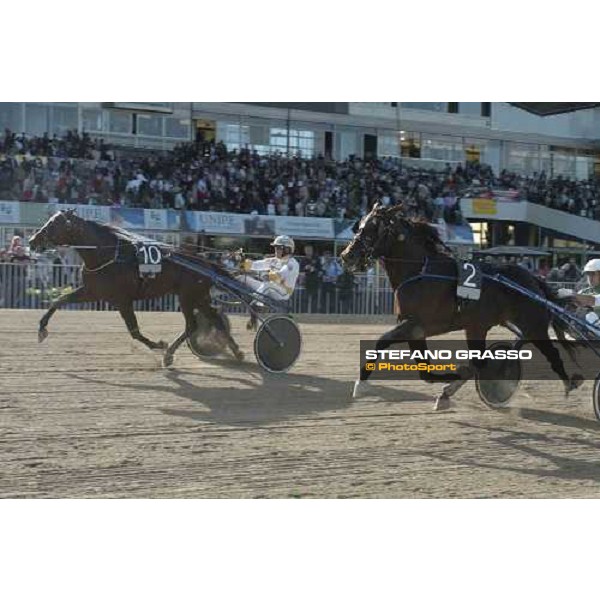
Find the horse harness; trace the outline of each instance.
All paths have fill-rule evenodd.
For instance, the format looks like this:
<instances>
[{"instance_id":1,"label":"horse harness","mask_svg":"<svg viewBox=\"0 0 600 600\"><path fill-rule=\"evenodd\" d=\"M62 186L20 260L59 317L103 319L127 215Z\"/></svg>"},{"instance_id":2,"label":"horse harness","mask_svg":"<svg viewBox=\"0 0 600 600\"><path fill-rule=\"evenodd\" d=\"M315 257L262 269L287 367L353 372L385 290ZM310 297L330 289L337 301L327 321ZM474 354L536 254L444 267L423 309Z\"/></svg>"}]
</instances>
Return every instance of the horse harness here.
<instances>
[{"instance_id":1,"label":"horse harness","mask_svg":"<svg viewBox=\"0 0 600 600\"><path fill-rule=\"evenodd\" d=\"M117 238L113 257L95 268L89 268L83 265L83 272L90 274L98 273L113 264L134 264L137 266L140 279L153 278L162 272L162 266L164 253L159 244L151 243L141 240L138 242L129 242L129 244L122 244L121 238ZM134 248L134 256L129 253L123 252L124 248Z\"/></svg>"}]
</instances>

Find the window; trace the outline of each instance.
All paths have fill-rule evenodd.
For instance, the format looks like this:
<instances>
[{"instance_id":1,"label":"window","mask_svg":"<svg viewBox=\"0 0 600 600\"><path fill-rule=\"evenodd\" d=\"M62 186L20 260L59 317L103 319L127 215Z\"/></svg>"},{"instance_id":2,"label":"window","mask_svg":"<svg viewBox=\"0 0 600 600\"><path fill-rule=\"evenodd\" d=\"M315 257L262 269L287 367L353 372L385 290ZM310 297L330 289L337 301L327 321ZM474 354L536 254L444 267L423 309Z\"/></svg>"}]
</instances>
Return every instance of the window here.
<instances>
[{"instance_id":1,"label":"window","mask_svg":"<svg viewBox=\"0 0 600 600\"><path fill-rule=\"evenodd\" d=\"M226 146L228 150L238 149L247 146L249 143L249 127L237 124L233 124L218 122L217 125L217 134L218 140L223 142Z\"/></svg>"},{"instance_id":2,"label":"window","mask_svg":"<svg viewBox=\"0 0 600 600\"><path fill-rule=\"evenodd\" d=\"M132 114L125 112L109 112L109 127L111 133L132 134Z\"/></svg>"},{"instance_id":3,"label":"window","mask_svg":"<svg viewBox=\"0 0 600 600\"><path fill-rule=\"evenodd\" d=\"M521 173L532 173L540 171L540 147L536 145L524 144L513 142L507 142L505 145L505 161L504 168Z\"/></svg>"},{"instance_id":4,"label":"window","mask_svg":"<svg viewBox=\"0 0 600 600\"><path fill-rule=\"evenodd\" d=\"M492 103L490 102L485 102L481 103L481 116L483 117L487 117L487 118L491 117L491 107Z\"/></svg>"},{"instance_id":5,"label":"window","mask_svg":"<svg viewBox=\"0 0 600 600\"><path fill-rule=\"evenodd\" d=\"M444 161L464 161L464 155L462 139L442 136L429 137L424 135L422 150L421 154L422 158L426 158Z\"/></svg>"},{"instance_id":6,"label":"window","mask_svg":"<svg viewBox=\"0 0 600 600\"><path fill-rule=\"evenodd\" d=\"M190 139L190 123L189 119L166 118L165 121L166 126L165 135L168 137L183 139Z\"/></svg>"},{"instance_id":7,"label":"window","mask_svg":"<svg viewBox=\"0 0 600 600\"><path fill-rule=\"evenodd\" d=\"M401 102L401 108L413 109L418 110L423 110L439 112L445 112L447 108L447 103L444 102L440 103L410 103Z\"/></svg>"},{"instance_id":8,"label":"window","mask_svg":"<svg viewBox=\"0 0 600 600\"><path fill-rule=\"evenodd\" d=\"M272 151L284 153L288 152L288 132L289 134L289 154L307 157L314 155L315 149L315 135L313 131L299 130L292 129L288 130L284 128L271 128L270 135L270 145Z\"/></svg>"},{"instance_id":9,"label":"window","mask_svg":"<svg viewBox=\"0 0 600 600\"><path fill-rule=\"evenodd\" d=\"M419 133L408 132L400 131L401 154L402 156L412 158L421 158L421 141Z\"/></svg>"},{"instance_id":10,"label":"window","mask_svg":"<svg viewBox=\"0 0 600 600\"><path fill-rule=\"evenodd\" d=\"M395 157L399 156L399 151L400 133L393 132L392 134L380 135L378 137L378 152L377 152L379 156L386 156Z\"/></svg>"},{"instance_id":11,"label":"window","mask_svg":"<svg viewBox=\"0 0 600 600\"><path fill-rule=\"evenodd\" d=\"M349 156L357 154L357 134L353 131L337 131L336 140L339 144L339 158L343 160L347 159Z\"/></svg>"},{"instance_id":12,"label":"window","mask_svg":"<svg viewBox=\"0 0 600 600\"><path fill-rule=\"evenodd\" d=\"M476 161L486 163L487 141L485 140L474 138L464 138L464 144L465 160L468 162L472 162Z\"/></svg>"},{"instance_id":13,"label":"window","mask_svg":"<svg viewBox=\"0 0 600 600\"><path fill-rule=\"evenodd\" d=\"M100 132L104 130L103 123L103 111L99 109L82 109L82 127L84 131L91 132Z\"/></svg>"},{"instance_id":14,"label":"window","mask_svg":"<svg viewBox=\"0 0 600 600\"><path fill-rule=\"evenodd\" d=\"M40 135L49 132L49 107L37 104L26 104L25 123L25 130L28 135Z\"/></svg>"},{"instance_id":15,"label":"window","mask_svg":"<svg viewBox=\"0 0 600 600\"><path fill-rule=\"evenodd\" d=\"M145 115L137 114L137 133L140 135L158 137L162 137L163 133L163 117L152 115Z\"/></svg>"},{"instance_id":16,"label":"window","mask_svg":"<svg viewBox=\"0 0 600 600\"><path fill-rule=\"evenodd\" d=\"M551 147L552 153L552 175L556 176L560 175L570 177L575 176L576 170L576 166L575 153L574 149L568 148Z\"/></svg>"},{"instance_id":17,"label":"window","mask_svg":"<svg viewBox=\"0 0 600 600\"><path fill-rule=\"evenodd\" d=\"M449 102L448 105L448 113L450 113L457 114L459 111L459 103L455 102Z\"/></svg>"},{"instance_id":18,"label":"window","mask_svg":"<svg viewBox=\"0 0 600 600\"><path fill-rule=\"evenodd\" d=\"M52 132L61 135L70 130L78 130L78 109L75 107L69 107L53 106L52 119L53 124L52 128Z\"/></svg>"},{"instance_id":19,"label":"window","mask_svg":"<svg viewBox=\"0 0 600 600\"><path fill-rule=\"evenodd\" d=\"M464 115L476 117L480 117L482 112L481 103L477 102L462 102L457 104L460 106L458 112L462 115Z\"/></svg>"},{"instance_id":20,"label":"window","mask_svg":"<svg viewBox=\"0 0 600 600\"><path fill-rule=\"evenodd\" d=\"M0 103L0 134L6 128L7 128L14 132L19 133L23 132L22 103Z\"/></svg>"}]
</instances>

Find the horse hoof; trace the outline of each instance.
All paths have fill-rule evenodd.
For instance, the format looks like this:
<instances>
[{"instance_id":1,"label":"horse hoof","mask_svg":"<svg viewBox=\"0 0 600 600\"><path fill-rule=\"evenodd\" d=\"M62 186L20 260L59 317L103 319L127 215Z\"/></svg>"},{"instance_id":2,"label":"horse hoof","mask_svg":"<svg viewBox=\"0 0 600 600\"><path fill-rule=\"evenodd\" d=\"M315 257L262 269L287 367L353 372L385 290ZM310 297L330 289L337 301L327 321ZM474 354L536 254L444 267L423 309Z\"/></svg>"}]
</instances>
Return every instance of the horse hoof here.
<instances>
[{"instance_id":1,"label":"horse hoof","mask_svg":"<svg viewBox=\"0 0 600 600\"><path fill-rule=\"evenodd\" d=\"M367 381L363 381L359 379L355 381L352 397L353 399L357 399L361 397L369 395L370 390L371 386Z\"/></svg>"},{"instance_id":2,"label":"horse hoof","mask_svg":"<svg viewBox=\"0 0 600 600\"><path fill-rule=\"evenodd\" d=\"M570 392L577 389L584 383L584 379L581 374L576 374L571 377L569 384L565 383L565 397L569 397L568 396Z\"/></svg>"},{"instance_id":3,"label":"horse hoof","mask_svg":"<svg viewBox=\"0 0 600 600\"><path fill-rule=\"evenodd\" d=\"M45 328L41 329L40 329L38 333L38 343L42 343L48 336L49 335L47 329Z\"/></svg>"},{"instance_id":4,"label":"horse hoof","mask_svg":"<svg viewBox=\"0 0 600 600\"><path fill-rule=\"evenodd\" d=\"M245 358L245 356L244 352L240 351L236 351L238 352L234 352L234 356L238 362L243 362Z\"/></svg>"},{"instance_id":5,"label":"horse hoof","mask_svg":"<svg viewBox=\"0 0 600 600\"><path fill-rule=\"evenodd\" d=\"M433 410L436 412L441 411L448 410L450 407L450 397L443 393L436 399Z\"/></svg>"},{"instance_id":6,"label":"horse hoof","mask_svg":"<svg viewBox=\"0 0 600 600\"><path fill-rule=\"evenodd\" d=\"M256 329L256 326L254 322L252 321L248 321L246 325L246 329L249 331L252 331Z\"/></svg>"},{"instance_id":7,"label":"horse hoof","mask_svg":"<svg viewBox=\"0 0 600 600\"><path fill-rule=\"evenodd\" d=\"M157 343L156 348L159 350L165 350L167 349L169 345L168 342L162 341L162 340L158 342Z\"/></svg>"},{"instance_id":8,"label":"horse hoof","mask_svg":"<svg viewBox=\"0 0 600 600\"><path fill-rule=\"evenodd\" d=\"M167 355L164 356L162 362L163 367L166 368L172 365L174 360L172 355L167 354Z\"/></svg>"}]
</instances>

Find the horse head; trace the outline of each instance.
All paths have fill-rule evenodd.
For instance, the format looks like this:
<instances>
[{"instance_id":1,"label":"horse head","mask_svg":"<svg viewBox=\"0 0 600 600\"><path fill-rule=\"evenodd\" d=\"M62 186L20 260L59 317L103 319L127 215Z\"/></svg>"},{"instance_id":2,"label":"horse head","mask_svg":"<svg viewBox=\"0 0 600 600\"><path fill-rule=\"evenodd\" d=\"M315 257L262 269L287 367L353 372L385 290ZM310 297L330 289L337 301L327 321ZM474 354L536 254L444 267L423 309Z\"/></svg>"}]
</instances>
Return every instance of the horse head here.
<instances>
[{"instance_id":1,"label":"horse head","mask_svg":"<svg viewBox=\"0 0 600 600\"><path fill-rule=\"evenodd\" d=\"M346 267L351 270L365 269L370 262L379 258L385 258L413 260L420 260L425 256L439 253L443 245L436 228L423 220L408 217L404 214L401 206L385 207L376 202L371 212L354 225L354 237L346 249L342 252L341 257Z\"/></svg>"},{"instance_id":2,"label":"horse head","mask_svg":"<svg viewBox=\"0 0 600 600\"><path fill-rule=\"evenodd\" d=\"M341 258L345 266L350 270L364 270L370 262L378 258L390 256L394 242L404 243L410 232L409 223L404 217L400 206L386 207L377 202L368 214L358 221L353 227L354 238L342 253Z\"/></svg>"},{"instance_id":3,"label":"horse head","mask_svg":"<svg viewBox=\"0 0 600 600\"><path fill-rule=\"evenodd\" d=\"M51 216L43 226L35 232L29 240L30 249L37 251L42 251L50 247L64 245L68 245L74 243L74 234L78 224L81 220L76 214L75 209L68 209L70 210L60 211Z\"/></svg>"}]
</instances>

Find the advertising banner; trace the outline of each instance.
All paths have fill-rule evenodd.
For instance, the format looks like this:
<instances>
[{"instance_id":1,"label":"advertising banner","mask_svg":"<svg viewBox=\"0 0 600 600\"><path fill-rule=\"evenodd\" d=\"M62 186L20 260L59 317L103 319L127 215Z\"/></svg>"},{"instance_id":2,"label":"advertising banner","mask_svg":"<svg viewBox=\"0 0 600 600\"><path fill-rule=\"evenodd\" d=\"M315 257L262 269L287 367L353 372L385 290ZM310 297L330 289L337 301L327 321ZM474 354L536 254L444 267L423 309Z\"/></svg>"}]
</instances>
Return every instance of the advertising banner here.
<instances>
[{"instance_id":1,"label":"advertising banner","mask_svg":"<svg viewBox=\"0 0 600 600\"><path fill-rule=\"evenodd\" d=\"M497 215L497 209L496 200L488 198L474 198L472 201L473 213L476 215Z\"/></svg>"},{"instance_id":2,"label":"advertising banner","mask_svg":"<svg viewBox=\"0 0 600 600\"><path fill-rule=\"evenodd\" d=\"M334 234L335 238L341 240L350 240L353 238L354 234L352 230L354 225L356 221L347 219L333 219Z\"/></svg>"},{"instance_id":3,"label":"advertising banner","mask_svg":"<svg viewBox=\"0 0 600 600\"><path fill-rule=\"evenodd\" d=\"M134 208L122 208L112 207L110 211L111 216L110 221L113 225L126 229L144 229L145 227L144 209Z\"/></svg>"},{"instance_id":4,"label":"advertising banner","mask_svg":"<svg viewBox=\"0 0 600 600\"><path fill-rule=\"evenodd\" d=\"M56 212L65 210L74 209L77 215L83 219L96 221L106 223L110 221L111 217L111 211L110 207L106 206L75 204L66 204L48 203L48 214L50 215Z\"/></svg>"},{"instance_id":5,"label":"advertising banner","mask_svg":"<svg viewBox=\"0 0 600 600\"><path fill-rule=\"evenodd\" d=\"M276 218L275 227L277 234L284 234L294 237L316 239L318 238L329 239L333 238L333 219L316 217L285 217L281 216Z\"/></svg>"},{"instance_id":6,"label":"advertising banner","mask_svg":"<svg viewBox=\"0 0 600 600\"><path fill-rule=\"evenodd\" d=\"M241 234L245 233L244 223L246 218L251 218L250 215L245 215L233 213L210 212L198 211L186 211L186 218L187 227L193 231L214 234L222 233L223 234Z\"/></svg>"},{"instance_id":7,"label":"advertising banner","mask_svg":"<svg viewBox=\"0 0 600 600\"><path fill-rule=\"evenodd\" d=\"M145 229L154 230L165 230L169 229L167 210L161 209L143 209L144 219L144 225Z\"/></svg>"},{"instance_id":8,"label":"advertising banner","mask_svg":"<svg viewBox=\"0 0 600 600\"><path fill-rule=\"evenodd\" d=\"M0 223L5 224L16 224L20 223L20 202L4 201L0 201Z\"/></svg>"}]
</instances>

